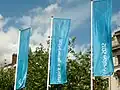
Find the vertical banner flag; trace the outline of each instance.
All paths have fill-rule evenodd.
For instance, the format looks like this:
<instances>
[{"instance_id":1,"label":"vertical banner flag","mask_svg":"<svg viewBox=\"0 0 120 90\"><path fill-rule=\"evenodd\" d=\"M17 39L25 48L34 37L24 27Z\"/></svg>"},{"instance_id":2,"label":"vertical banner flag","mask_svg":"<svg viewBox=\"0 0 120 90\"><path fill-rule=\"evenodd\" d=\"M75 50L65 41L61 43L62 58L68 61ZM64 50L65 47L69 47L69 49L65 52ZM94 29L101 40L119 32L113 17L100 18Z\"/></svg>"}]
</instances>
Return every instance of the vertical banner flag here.
<instances>
[{"instance_id":1,"label":"vertical banner flag","mask_svg":"<svg viewBox=\"0 0 120 90\"><path fill-rule=\"evenodd\" d=\"M16 72L15 89L20 89L25 87L26 79L27 72L28 66L28 58L29 46L30 32L31 28L26 28L28 29L20 30L20 34L19 39L20 40L19 43L18 55L17 59Z\"/></svg>"},{"instance_id":2,"label":"vertical banner flag","mask_svg":"<svg viewBox=\"0 0 120 90\"><path fill-rule=\"evenodd\" d=\"M93 20L92 25L92 33L93 41L92 39L93 49L93 75L96 76L111 76L114 70L113 62L112 57L112 44L111 27L111 23L112 7L112 0L93 0L93 11L92 22Z\"/></svg>"},{"instance_id":3,"label":"vertical banner flag","mask_svg":"<svg viewBox=\"0 0 120 90\"><path fill-rule=\"evenodd\" d=\"M72 20L68 19L63 19L57 18L53 18L52 39L51 46L52 44L51 48L50 67L50 84L63 84L67 82L66 69L66 62L68 50L68 40L69 36L70 22Z\"/></svg>"}]
</instances>

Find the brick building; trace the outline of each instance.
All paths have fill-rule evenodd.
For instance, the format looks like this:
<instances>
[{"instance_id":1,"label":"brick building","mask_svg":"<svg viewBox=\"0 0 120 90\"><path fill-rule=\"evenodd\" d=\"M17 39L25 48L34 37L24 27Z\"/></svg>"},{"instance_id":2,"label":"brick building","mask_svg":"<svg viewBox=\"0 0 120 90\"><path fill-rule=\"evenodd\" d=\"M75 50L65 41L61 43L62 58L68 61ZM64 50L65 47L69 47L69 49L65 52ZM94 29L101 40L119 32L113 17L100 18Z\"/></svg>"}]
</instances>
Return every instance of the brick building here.
<instances>
[{"instance_id":1,"label":"brick building","mask_svg":"<svg viewBox=\"0 0 120 90\"><path fill-rule=\"evenodd\" d=\"M12 63L6 65L3 67L9 67L7 68L14 67L16 66L17 57L17 54L14 53L12 56Z\"/></svg>"}]
</instances>

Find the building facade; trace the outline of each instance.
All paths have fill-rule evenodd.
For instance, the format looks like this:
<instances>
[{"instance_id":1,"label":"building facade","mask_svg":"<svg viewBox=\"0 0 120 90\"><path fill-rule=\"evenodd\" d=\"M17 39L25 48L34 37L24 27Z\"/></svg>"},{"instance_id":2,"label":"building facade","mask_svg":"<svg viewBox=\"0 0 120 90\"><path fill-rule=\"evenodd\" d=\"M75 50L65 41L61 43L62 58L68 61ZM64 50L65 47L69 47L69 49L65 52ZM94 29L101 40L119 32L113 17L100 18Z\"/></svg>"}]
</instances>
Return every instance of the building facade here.
<instances>
[{"instance_id":1,"label":"building facade","mask_svg":"<svg viewBox=\"0 0 120 90\"><path fill-rule=\"evenodd\" d=\"M5 65L4 68L9 68L17 66L16 65L17 58L17 54L13 53L15 54L12 54L12 63Z\"/></svg>"},{"instance_id":2,"label":"building facade","mask_svg":"<svg viewBox=\"0 0 120 90\"><path fill-rule=\"evenodd\" d=\"M113 56L114 70L114 74L110 77L109 78L109 90L120 90L120 29L116 30L113 34L112 40L113 38L112 43L112 48Z\"/></svg>"}]
</instances>

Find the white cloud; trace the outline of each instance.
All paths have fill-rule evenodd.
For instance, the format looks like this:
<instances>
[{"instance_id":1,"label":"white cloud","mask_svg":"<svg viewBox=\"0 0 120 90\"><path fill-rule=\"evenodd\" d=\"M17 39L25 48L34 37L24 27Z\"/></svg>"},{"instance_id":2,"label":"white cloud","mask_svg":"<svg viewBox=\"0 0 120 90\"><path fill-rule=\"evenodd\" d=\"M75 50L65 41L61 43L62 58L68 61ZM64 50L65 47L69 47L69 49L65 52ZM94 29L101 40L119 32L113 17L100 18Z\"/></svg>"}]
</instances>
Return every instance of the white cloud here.
<instances>
[{"instance_id":1,"label":"white cloud","mask_svg":"<svg viewBox=\"0 0 120 90\"><path fill-rule=\"evenodd\" d=\"M73 31L76 27L77 27L83 24L84 22L85 24L85 22L89 17L90 19L90 3L84 3L86 4L81 4L78 6L67 10L63 10L63 13L62 11L60 16L60 14L58 15L59 17L70 18L72 20L72 24L71 25Z\"/></svg>"},{"instance_id":2,"label":"white cloud","mask_svg":"<svg viewBox=\"0 0 120 90\"><path fill-rule=\"evenodd\" d=\"M9 29L7 33L6 33L2 31L0 31L0 43L1 41L0 46L0 63L5 61L3 60L6 59L7 59L7 63L10 63L11 62L11 58L13 57L11 57L13 53L17 51L17 44L18 34L17 29L13 27L9 27L8 29Z\"/></svg>"},{"instance_id":3,"label":"white cloud","mask_svg":"<svg viewBox=\"0 0 120 90\"><path fill-rule=\"evenodd\" d=\"M90 48L90 44L82 44L84 45L79 46L81 45L75 45L75 50L76 52L80 52L80 50L83 54L84 53Z\"/></svg>"},{"instance_id":4,"label":"white cloud","mask_svg":"<svg viewBox=\"0 0 120 90\"><path fill-rule=\"evenodd\" d=\"M4 18L0 13L0 31L2 31L4 26L7 24L10 19L11 18Z\"/></svg>"},{"instance_id":5,"label":"white cloud","mask_svg":"<svg viewBox=\"0 0 120 90\"><path fill-rule=\"evenodd\" d=\"M80 53L78 52L82 52L83 55L90 47L90 44L86 44L80 45L76 44L74 48L75 52ZM72 53L68 53L68 58L74 60L76 59Z\"/></svg>"},{"instance_id":6,"label":"white cloud","mask_svg":"<svg viewBox=\"0 0 120 90\"><path fill-rule=\"evenodd\" d=\"M23 15L22 17L18 17L15 19L14 17L16 24L22 25L21 26L21 28L32 27L32 35L30 39L30 46L31 46L33 50L41 43L46 47L47 47L47 45L46 41L50 35L50 18L51 16L65 18L70 18L72 19L72 23L71 26L72 26L71 30L74 30L74 28L79 26L85 22L90 16L90 7L89 3L85 3L87 4L81 4L78 6L70 8L65 9L57 4L52 4L47 7L44 9L40 7L32 9L33 10L28 11L27 15ZM0 33L0 41L4 43L0 44L0 57L3 61L4 58L6 58L10 61L7 62L11 62L11 57L12 53L16 52L17 50L17 48L18 32L15 27L11 27L7 28L9 29L7 33L4 33L2 30ZM10 19L5 19L5 21L0 21L0 28L4 28L3 27L9 20ZM78 46L76 46L76 50L82 49ZM1 14L0 18L4 18Z\"/></svg>"},{"instance_id":7,"label":"white cloud","mask_svg":"<svg viewBox=\"0 0 120 90\"><path fill-rule=\"evenodd\" d=\"M29 16L22 16L21 18L16 21L16 23L22 24L22 26L21 24L22 28L27 28L31 26L31 17Z\"/></svg>"},{"instance_id":8,"label":"white cloud","mask_svg":"<svg viewBox=\"0 0 120 90\"><path fill-rule=\"evenodd\" d=\"M33 44L33 43L38 45L40 42L44 44L46 47L45 43L46 45L47 36L49 36L50 35L49 31L50 33L50 18L51 16L65 18L70 18L72 19L71 30L72 30L78 26L79 26L85 22L85 20L87 20L90 16L89 3L85 3L87 4L79 5L79 6L67 9L61 8L63 7L58 6L58 4L52 4L47 7L44 9L43 9L40 7L29 11L30 15L28 16L24 16L24 19L23 17L19 19L20 23L24 22L23 23L23 26L26 26L28 22L26 22L24 21L28 19L29 22L31 17L32 17L31 23L32 22L30 26L32 26L33 30L33 33L31 39L31 44ZM46 34L47 32L47 35Z\"/></svg>"},{"instance_id":9,"label":"white cloud","mask_svg":"<svg viewBox=\"0 0 120 90\"><path fill-rule=\"evenodd\" d=\"M32 28L32 34L30 42L31 45L30 45L35 51L35 47L39 45L41 43L46 47L47 47L47 43L46 42L48 38L49 35L50 37L50 17L54 14L58 13L59 10L60 12L60 7L56 4L51 4L51 5L45 8L46 9L37 8L30 11L29 12L30 15L29 16L25 16L21 17L15 21L17 22L15 23L20 23L22 24L22 28L31 26ZM29 23L30 22L32 23Z\"/></svg>"},{"instance_id":10,"label":"white cloud","mask_svg":"<svg viewBox=\"0 0 120 90\"><path fill-rule=\"evenodd\" d=\"M59 7L58 4L51 4L51 5L44 9L44 12L48 14L52 14L59 13L60 12L62 7Z\"/></svg>"},{"instance_id":11,"label":"white cloud","mask_svg":"<svg viewBox=\"0 0 120 90\"><path fill-rule=\"evenodd\" d=\"M114 14L112 18L112 22L118 26L120 26L120 10L118 13Z\"/></svg>"}]
</instances>

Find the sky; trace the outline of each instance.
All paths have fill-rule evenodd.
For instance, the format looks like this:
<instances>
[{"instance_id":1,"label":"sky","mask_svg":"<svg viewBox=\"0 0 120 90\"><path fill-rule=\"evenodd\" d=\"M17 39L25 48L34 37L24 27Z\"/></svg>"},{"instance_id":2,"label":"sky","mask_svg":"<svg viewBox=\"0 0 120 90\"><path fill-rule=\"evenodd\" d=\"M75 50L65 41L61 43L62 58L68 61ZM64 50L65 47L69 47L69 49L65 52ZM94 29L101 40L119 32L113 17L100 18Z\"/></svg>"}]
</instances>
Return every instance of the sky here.
<instances>
[{"instance_id":1,"label":"sky","mask_svg":"<svg viewBox=\"0 0 120 90\"><path fill-rule=\"evenodd\" d=\"M70 36L70 38L74 36L76 37L75 48L76 51L80 51L78 50L84 51L90 44L90 0L0 0L0 61L1 59L0 63L4 63L4 59L7 59L7 63L11 63L12 54L17 52L18 35L19 31L18 29L30 27L32 27L32 35L30 39L30 45L32 48L32 50L36 50L34 49L41 43L46 47L47 47L46 40L49 38L47 38L50 34L50 17L52 16L62 18L67 18L71 19ZM113 14L112 18L113 26L112 25L113 32L120 24L120 5L119 7L120 0L114 0L113 3Z\"/></svg>"}]
</instances>

